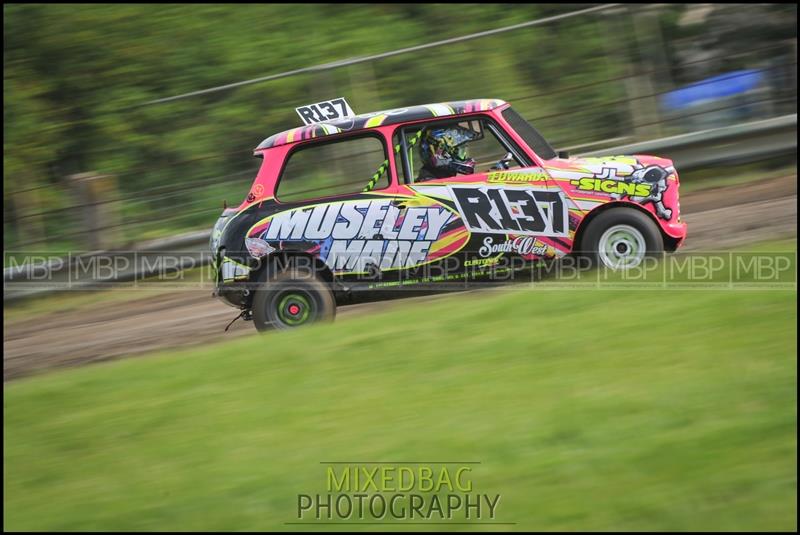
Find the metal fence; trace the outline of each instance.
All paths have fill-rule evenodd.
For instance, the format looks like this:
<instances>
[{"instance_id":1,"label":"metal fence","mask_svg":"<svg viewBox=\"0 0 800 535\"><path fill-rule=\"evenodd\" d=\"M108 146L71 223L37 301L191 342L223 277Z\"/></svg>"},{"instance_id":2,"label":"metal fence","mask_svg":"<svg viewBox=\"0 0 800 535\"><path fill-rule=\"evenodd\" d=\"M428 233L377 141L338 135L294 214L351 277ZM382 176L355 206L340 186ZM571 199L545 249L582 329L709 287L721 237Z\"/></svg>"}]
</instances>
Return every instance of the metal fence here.
<instances>
[{"instance_id":1,"label":"metal fence","mask_svg":"<svg viewBox=\"0 0 800 535\"><path fill-rule=\"evenodd\" d=\"M766 37L762 45L726 54L724 60L745 67L729 73L728 86L757 72L759 82L730 96L712 97L669 107L667 98L683 88L702 96L720 83L712 77L678 80L677 70L704 72L718 71L719 54L691 55L677 63L664 52L679 49L679 43L663 33L662 20L672 7L663 5L635 6L605 4L505 27L387 52L307 67L145 102L138 108L181 104L184 113L200 114L211 107L222 107L246 88L267 88L277 79L302 78L307 92L271 102L272 110L259 117L256 125L239 137L225 139L225 146L242 148L200 155L196 157L126 169L92 169L92 174L73 177L60 185L63 201L56 209L30 209L30 200L52 186L23 187L6 193L12 208L4 218L5 247L72 251L131 247L135 242L208 226L220 210L223 197L237 204L254 178L258 163L250 159L250 150L261 138L294 124L287 124L287 112L297 105L337 95L358 95L363 103L373 103L376 109L398 105L476 97L496 97L508 100L558 148L582 152L796 113L796 39L774 41ZM480 71L469 73L476 82L457 94L442 94L435 80L411 81L405 94L394 87L402 77L402 61L434 61L419 58L424 51L439 54L441 65L469 65L469 58L484 58L492 53L492 43L499 39L537 42L548 47L544 53L559 55L558 42L578 26L587 42L585 50L577 49L588 58L575 66L564 65L561 75L546 74L555 82L544 81L532 89L519 81L489 85ZM56 218L59 227L21 239L21 229L37 228L37 221ZM508 65L535 71L540 63L533 53L531 59L516 58ZM190 169L192 176L152 185L160 176L185 176ZM485 87L501 87L503 92L487 95L473 93ZM738 10L741 6L714 6L719 10ZM420 98L399 103L398 98ZM216 102L205 100L213 94Z\"/></svg>"}]
</instances>

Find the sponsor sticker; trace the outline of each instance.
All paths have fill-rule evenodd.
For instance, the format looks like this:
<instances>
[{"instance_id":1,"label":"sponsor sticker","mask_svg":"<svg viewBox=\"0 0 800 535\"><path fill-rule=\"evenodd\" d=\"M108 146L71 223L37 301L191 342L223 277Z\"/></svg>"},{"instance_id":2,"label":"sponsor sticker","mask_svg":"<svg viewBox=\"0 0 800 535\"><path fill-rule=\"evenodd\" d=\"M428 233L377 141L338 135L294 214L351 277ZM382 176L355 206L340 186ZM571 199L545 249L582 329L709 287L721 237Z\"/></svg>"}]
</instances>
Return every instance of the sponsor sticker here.
<instances>
[{"instance_id":1,"label":"sponsor sticker","mask_svg":"<svg viewBox=\"0 0 800 535\"><path fill-rule=\"evenodd\" d=\"M581 191L586 191L620 195L631 197L646 197L650 195L652 187L651 184L643 183L626 182L616 179L604 179L587 177L576 180L570 180L571 184Z\"/></svg>"},{"instance_id":2,"label":"sponsor sticker","mask_svg":"<svg viewBox=\"0 0 800 535\"><path fill-rule=\"evenodd\" d=\"M401 211L388 200L380 200L325 204L283 212L274 216L259 237L266 241L300 241L321 243L320 256L334 271L363 271L370 265L378 266L381 270L412 267L424 262L433 243L438 240L443 228L455 215L444 207L409 207Z\"/></svg>"},{"instance_id":3,"label":"sponsor sticker","mask_svg":"<svg viewBox=\"0 0 800 535\"><path fill-rule=\"evenodd\" d=\"M498 243L494 243L493 237L487 235L478 251L479 255L484 258L494 254L513 252L524 256L527 255L546 256L547 252L547 245L530 236L518 236L513 239Z\"/></svg>"},{"instance_id":4,"label":"sponsor sticker","mask_svg":"<svg viewBox=\"0 0 800 535\"><path fill-rule=\"evenodd\" d=\"M539 182L548 180L548 175L542 170L537 170L532 172L528 171L523 172L507 171L495 171L487 174L487 182L494 183Z\"/></svg>"}]
</instances>

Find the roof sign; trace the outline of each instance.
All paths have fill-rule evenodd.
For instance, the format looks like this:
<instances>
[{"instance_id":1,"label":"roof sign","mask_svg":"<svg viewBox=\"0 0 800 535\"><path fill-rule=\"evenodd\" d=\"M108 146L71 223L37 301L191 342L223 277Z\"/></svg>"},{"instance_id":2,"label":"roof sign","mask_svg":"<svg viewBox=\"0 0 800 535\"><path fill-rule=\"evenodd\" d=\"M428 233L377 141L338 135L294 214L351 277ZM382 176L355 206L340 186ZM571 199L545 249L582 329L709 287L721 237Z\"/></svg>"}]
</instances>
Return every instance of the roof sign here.
<instances>
[{"instance_id":1,"label":"roof sign","mask_svg":"<svg viewBox=\"0 0 800 535\"><path fill-rule=\"evenodd\" d=\"M295 111L299 114L305 125L308 125L332 121L356 115L343 97L334 99L313 104L297 107Z\"/></svg>"}]
</instances>

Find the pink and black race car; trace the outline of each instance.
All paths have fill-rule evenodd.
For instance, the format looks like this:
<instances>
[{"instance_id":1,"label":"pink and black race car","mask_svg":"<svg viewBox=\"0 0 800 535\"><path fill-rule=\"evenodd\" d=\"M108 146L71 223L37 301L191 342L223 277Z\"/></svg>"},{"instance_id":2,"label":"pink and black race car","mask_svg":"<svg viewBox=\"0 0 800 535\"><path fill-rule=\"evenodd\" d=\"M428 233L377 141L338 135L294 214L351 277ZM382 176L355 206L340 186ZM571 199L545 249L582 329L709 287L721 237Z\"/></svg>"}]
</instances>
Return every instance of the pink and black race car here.
<instances>
[{"instance_id":1,"label":"pink and black race car","mask_svg":"<svg viewBox=\"0 0 800 535\"><path fill-rule=\"evenodd\" d=\"M678 249L686 235L686 224L680 221L677 173L669 159L643 155L578 158L556 153L540 134L503 100L487 99L431 104L353 116L344 98L297 108L306 125L268 137L254 151L263 161L246 199L238 207L226 209L214 227L210 243L216 270L215 294L253 320L257 329L287 328L333 318L337 304L352 301L356 296L389 288L472 280L501 269L516 270L572 253L606 268L623 269L639 265L646 256Z\"/></svg>"}]
</instances>

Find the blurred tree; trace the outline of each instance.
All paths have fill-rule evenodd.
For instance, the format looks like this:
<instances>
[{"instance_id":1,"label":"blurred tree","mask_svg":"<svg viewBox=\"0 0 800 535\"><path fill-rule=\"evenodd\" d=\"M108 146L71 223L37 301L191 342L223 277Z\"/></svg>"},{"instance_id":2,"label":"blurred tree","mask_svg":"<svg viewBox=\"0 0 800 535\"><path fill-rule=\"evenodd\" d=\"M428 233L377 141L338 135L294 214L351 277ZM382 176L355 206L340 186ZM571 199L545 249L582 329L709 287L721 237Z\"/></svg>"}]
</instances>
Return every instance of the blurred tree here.
<instances>
[{"instance_id":1,"label":"blurred tree","mask_svg":"<svg viewBox=\"0 0 800 535\"><path fill-rule=\"evenodd\" d=\"M117 175L123 213L130 221L143 222L124 235L131 240L208 223L227 189L230 200L243 192L255 169L250 150L267 135L299 124L293 107L332 92L347 97L357 112L444 100L490 97L509 99L557 145L580 144L627 134L626 90L619 78L626 73L630 58L608 43L634 43L631 34L608 35L595 15L581 16L472 41L439 47L312 75L294 76L156 105L140 106L150 100L352 57L360 57L581 9L577 5L463 4L281 4L193 5L149 4L44 5L4 4L4 235L10 243L29 243L30 237L72 245L80 232L80 219L68 208L74 204L64 177L86 171ZM667 18L677 19L672 8L663 10ZM785 18L775 7L776 18Z\"/></svg>"}]
</instances>

